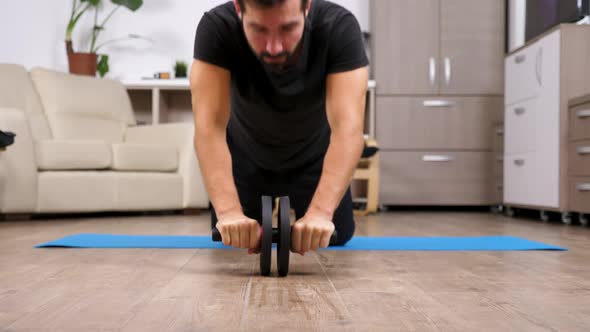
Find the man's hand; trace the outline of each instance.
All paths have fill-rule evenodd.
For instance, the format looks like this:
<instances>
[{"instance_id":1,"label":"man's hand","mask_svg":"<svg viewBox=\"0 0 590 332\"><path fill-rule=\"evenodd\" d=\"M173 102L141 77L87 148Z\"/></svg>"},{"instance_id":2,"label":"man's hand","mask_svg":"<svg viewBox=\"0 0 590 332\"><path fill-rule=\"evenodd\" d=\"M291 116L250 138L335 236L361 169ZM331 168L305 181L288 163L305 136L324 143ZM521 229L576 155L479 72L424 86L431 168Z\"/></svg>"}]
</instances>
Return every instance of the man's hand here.
<instances>
[{"instance_id":1,"label":"man's hand","mask_svg":"<svg viewBox=\"0 0 590 332\"><path fill-rule=\"evenodd\" d=\"M303 218L299 219L293 226L292 230L291 249L292 252L300 253L302 255L311 250L316 250L319 248L327 248L330 242L331 235L334 231L335 227L332 221L328 217L318 214L306 214Z\"/></svg>"},{"instance_id":2,"label":"man's hand","mask_svg":"<svg viewBox=\"0 0 590 332\"><path fill-rule=\"evenodd\" d=\"M261 229L257 221L242 214L236 214L238 213L226 216L220 216L216 225L221 235L223 244L229 246L236 248L248 249L248 254L260 252L260 241Z\"/></svg>"}]
</instances>

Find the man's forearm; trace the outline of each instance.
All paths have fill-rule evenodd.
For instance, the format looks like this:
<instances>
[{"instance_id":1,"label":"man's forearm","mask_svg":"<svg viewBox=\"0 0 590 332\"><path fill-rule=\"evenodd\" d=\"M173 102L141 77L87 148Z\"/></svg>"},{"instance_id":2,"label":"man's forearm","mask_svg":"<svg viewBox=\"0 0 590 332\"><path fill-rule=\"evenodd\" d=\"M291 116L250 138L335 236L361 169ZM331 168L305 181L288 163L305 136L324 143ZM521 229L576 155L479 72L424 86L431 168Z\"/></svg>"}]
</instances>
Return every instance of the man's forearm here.
<instances>
[{"instance_id":1,"label":"man's forearm","mask_svg":"<svg viewBox=\"0 0 590 332\"><path fill-rule=\"evenodd\" d=\"M350 131L344 131L340 133L332 133L330 143L324 161L322 172L319 183L306 214L317 214L332 219L334 213L351 182L353 174L356 168L363 149L364 143L362 132Z\"/></svg>"},{"instance_id":2,"label":"man's forearm","mask_svg":"<svg viewBox=\"0 0 590 332\"><path fill-rule=\"evenodd\" d=\"M242 211L241 206L233 178L231 156L225 138L225 133L221 134L215 133L207 133L205 134L197 134L195 137L195 147L204 181L211 201L215 209L218 216L234 213Z\"/></svg>"}]
</instances>

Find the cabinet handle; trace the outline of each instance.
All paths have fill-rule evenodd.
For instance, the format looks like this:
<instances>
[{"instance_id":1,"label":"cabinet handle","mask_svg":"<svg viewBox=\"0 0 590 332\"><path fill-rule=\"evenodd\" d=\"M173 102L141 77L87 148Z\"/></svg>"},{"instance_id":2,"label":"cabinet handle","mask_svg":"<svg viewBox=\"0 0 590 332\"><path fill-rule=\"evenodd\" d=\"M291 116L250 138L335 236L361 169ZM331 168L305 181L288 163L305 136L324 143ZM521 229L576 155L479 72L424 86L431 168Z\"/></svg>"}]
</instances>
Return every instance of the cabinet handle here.
<instances>
[{"instance_id":1,"label":"cabinet handle","mask_svg":"<svg viewBox=\"0 0 590 332\"><path fill-rule=\"evenodd\" d=\"M436 61L434 57L431 57L429 61L429 71L430 85L433 86L435 85L436 79Z\"/></svg>"},{"instance_id":2,"label":"cabinet handle","mask_svg":"<svg viewBox=\"0 0 590 332\"><path fill-rule=\"evenodd\" d=\"M525 162L525 160L523 159L515 159L514 162L515 165L518 166L524 166Z\"/></svg>"},{"instance_id":3,"label":"cabinet handle","mask_svg":"<svg viewBox=\"0 0 590 332\"><path fill-rule=\"evenodd\" d=\"M516 56L514 60L515 62L515 63L519 64L525 61L526 60L526 56L524 55L520 55Z\"/></svg>"},{"instance_id":4,"label":"cabinet handle","mask_svg":"<svg viewBox=\"0 0 590 332\"><path fill-rule=\"evenodd\" d=\"M523 107L518 107L514 109L515 114L518 115L523 115L526 111L527 110Z\"/></svg>"},{"instance_id":5,"label":"cabinet handle","mask_svg":"<svg viewBox=\"0 0 590 332\"><path fill-rule=\"evenodd\" d=\"M449 162L454 160L455 159L451 156L445 155L424 155L422 158L423 161L428 162Z\"/></svg>"},{"instance_id":6,"label":"cabinet handle","mask_svg":"<svg viewBox=\"0 0 590 332\"><path fill-rule=\"evenodd\" d=\"M445 84L448 85L450 84L451 77L452 71L450 58L446 57L445 56L444 62L445 68L444 73L445 71Z\"/></svg>"},{"instance_id":7,"label":"cabinet handle","mask_svg":"<svg viewBox=\"0 0 590 332\"><path fill-rule=\"evenodd\" d=\"M423 106L426 107L451 107L455 105L455 103L451 101L443 100L426 100L423 102Z\"/></svg>"},{"instance_id":8,"label":"cabinet handle","mask_svg":"<svg viewBox=\"0 0 590 332\"><path fill-rule=\"evenodd\" d=\"M496 161L500 163L504 161L504 157L502 156L497 156L496 159Z\"/></svg>"},{"instance_id":9,"label":"cabinet handle","mask_svg":"<svg viewBox=\"0 0 590 332\"><path fill-rule=\"evenodd\" d=\"M535 67L536 77L539 84L540 86L544 85L542 83L542 72L543 52L543 48L539 48L539 50L537 54L537 57Z\"/></svg>"},{"instance_id":10,"label":"cabinet handle","mask_svg":"<svg viewBox=\"0 0 590 332\"><path fill-rule=\"evenodd\" d=\"M578 184L577 187L576 187L578 191L582 192L586 192L590 191L590 183L585 183L583 184Z\"/></svg>"},{"instance_id":11,"label":"cabinet handle","mask_svg":"<svg viewBox=\"0 0 590 332\"><path fill-rule=\"evenodd\" d=\"M587 147L578 147L577 149L577 153L580 155L586 155L590 154L590 146L585 146Z\"/></svg>"},{"instance_id":12,"label":"cabinet handle","mask_svg":"<svg viewBox=\"0 0 590 332\"><path fill-rule=\"evenodd\" d=\"M497 190L502 190L503 188L503 184L498 184L497 186Z\"/></svg>"},{"instance_id":13,"label":"cabinet handle","mask_svg":"<svg viewBox=\"0 0 590 332\"><path fill-rule=\"evenodd\" d=\"M496 129L496 134L499 136L503 136L504 134L504 130L503 128L500 128Z\"/></svg>"},{"instance_id":14,"label":"cabinet handle","mask_svg":"<svg viewBox=\"0 0 590 332\"><path fill-rule=\"evenodd\" d=\"M586 110L579 110L577 113L577 117L583 119L581 118L586 118L590 117L590 109Z\"/></svg>"}]
</instances>

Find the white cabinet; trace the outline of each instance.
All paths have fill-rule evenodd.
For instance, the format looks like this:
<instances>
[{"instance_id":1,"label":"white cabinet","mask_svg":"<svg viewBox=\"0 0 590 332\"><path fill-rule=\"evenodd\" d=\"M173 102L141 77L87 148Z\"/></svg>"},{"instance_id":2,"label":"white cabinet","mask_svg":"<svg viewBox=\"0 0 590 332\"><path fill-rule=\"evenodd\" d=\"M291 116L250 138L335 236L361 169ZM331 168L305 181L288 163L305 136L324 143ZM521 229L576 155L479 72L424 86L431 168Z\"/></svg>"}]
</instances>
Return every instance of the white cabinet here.
<instances>
[{"instance_id":1,"label":"white cabinet","mask_svg":"<svg viewBox=\"0 0 590 332\"><path fill-rule=\"evenodd\" d=\"M567 102L578 89L580 84L589 84L590 75L587 64L590 57L590 47L585 46L590 37L590 27L564 24L555 28L505 58L505 101L504 204L545 210L566 211L568 199L567 161L568 157L568 116Z\"/></svg>"},{"instance_id":2,"label":"white cabinet","mask_svg":"<svg viewBox=\"0 0 590 332\"><path fill-rule=\"evenodd\" d=\"M504 196L507 203L555 208L559 209L559 141L560 125L559 116L560 112L559 101L560 31L557 30L509 57L506 60L506 71L505 142L505 170Z\"/></svg>"}]
</instances>

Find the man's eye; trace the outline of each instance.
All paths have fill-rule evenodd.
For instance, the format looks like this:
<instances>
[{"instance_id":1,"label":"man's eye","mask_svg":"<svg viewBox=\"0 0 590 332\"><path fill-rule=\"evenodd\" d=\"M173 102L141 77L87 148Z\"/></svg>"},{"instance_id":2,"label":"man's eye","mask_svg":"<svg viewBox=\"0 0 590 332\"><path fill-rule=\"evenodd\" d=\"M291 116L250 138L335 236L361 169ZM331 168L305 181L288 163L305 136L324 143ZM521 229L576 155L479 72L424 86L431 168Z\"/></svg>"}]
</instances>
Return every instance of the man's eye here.
<instances>
[{"instance_id":1,"label":"man's eye","mask_svg":"<svg viewBox=\"0 0 590 332\"><path fill-rule=\"evenodd\" d=\"M282 28L283 32L284 32L288 33L291 32L295 30L295 26L286 26L288 27L284 27Z\"/></svg>"}]
</instances>

